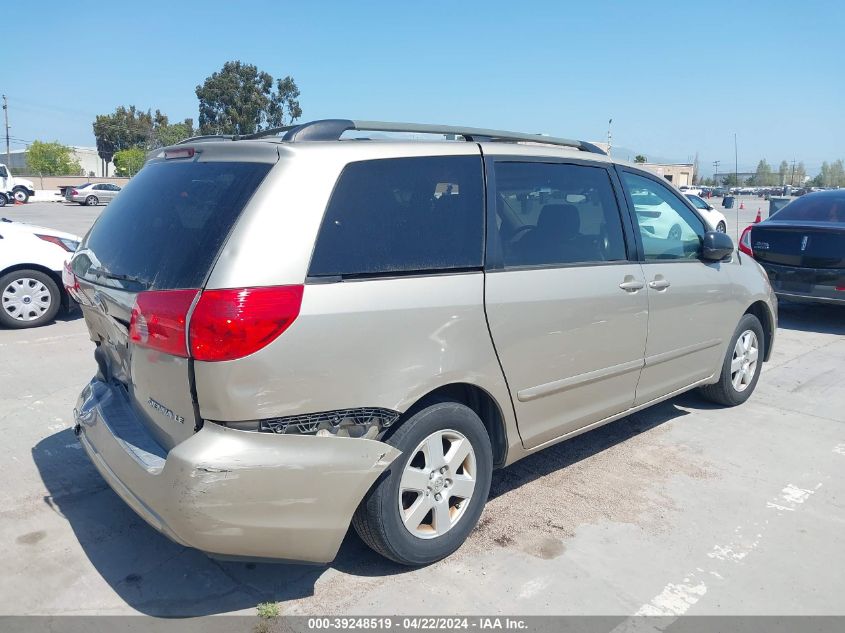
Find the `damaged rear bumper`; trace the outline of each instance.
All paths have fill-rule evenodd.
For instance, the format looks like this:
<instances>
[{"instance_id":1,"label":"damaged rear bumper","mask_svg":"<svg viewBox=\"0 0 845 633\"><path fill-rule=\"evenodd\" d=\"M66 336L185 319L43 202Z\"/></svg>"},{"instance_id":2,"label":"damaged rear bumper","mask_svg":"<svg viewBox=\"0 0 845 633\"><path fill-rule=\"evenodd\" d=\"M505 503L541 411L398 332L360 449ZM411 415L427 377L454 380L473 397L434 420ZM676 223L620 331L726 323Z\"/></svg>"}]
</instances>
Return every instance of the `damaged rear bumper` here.
<instances>
[{"instance_id":1,"label":"damaged rear bumper","mask_svg":"<svg viewBox=\"0 0 845 633\"><path fill-rule=\"evenodd\" d=\"M400 453L391 446L374 440L298 435L283 435L237 430L207 423L200 431L167 452L157 445L137 418L122 388L95 379L83 390L74 412L79 440L99 472L120 497L150 525L178 543L215 555L239 558L266 558L323 563L334 559L359 502L377 478Z\"/></svg>"}]
</instances>

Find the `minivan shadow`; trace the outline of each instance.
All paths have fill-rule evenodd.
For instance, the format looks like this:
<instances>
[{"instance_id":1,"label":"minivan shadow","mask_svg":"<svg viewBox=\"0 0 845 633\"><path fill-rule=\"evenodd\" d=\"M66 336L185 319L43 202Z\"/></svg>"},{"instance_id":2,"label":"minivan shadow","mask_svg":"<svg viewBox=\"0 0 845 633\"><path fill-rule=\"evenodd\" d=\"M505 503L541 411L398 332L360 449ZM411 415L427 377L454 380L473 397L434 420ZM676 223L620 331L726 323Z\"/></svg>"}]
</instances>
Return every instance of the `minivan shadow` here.
<instances>
[{"instance_id":1,"label":"minivan shadow","mask_svg":"<svg viewBox=\"0 0 845 633\"><path fill-rule=\"evenodd\" d=\"M348 574L360 576L384 576L407 572L409 568L395 564L377 555L364 545L353 529L349 530L337 557L330 566L277 563L245 563L213 560L198 551L175 544L145 523L106 484L82 450L69 450L77 441L71 430L67 429L46 438L33 447L32 456L49 493L43 501L67 520L85 554L100 575L130 607L145 614L162 617L183 617L218 614L254 608L260 602L283 602L311 596L318 578L331 567ZM547 449L493 475L491 498L497 497L547 474L594 455L630 438L687 413L669 401ZM703 402L695 400L693 408Z\"/></svg>"}]
</instances>

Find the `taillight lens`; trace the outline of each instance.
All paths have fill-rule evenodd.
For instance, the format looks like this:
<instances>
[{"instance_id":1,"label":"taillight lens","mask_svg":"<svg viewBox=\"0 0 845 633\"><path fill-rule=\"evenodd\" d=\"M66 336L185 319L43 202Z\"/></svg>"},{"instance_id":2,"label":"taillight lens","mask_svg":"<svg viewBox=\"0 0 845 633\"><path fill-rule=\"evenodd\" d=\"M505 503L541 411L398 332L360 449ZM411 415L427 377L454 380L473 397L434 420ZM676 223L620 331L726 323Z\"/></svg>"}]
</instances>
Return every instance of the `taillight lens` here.
<instances>
[{"instance_id":1,"label":"taillight lens","mask_svg":"<svg viewBox=\"0 0 845 633\"><path fill-rule=\"evenodd\" d=\"M304 289L302 285L286 286L208 290L203 292L192 314L189 328L191 356L197 360L206 361L225 361L244 357L257 351L273 341L289 327L299 315Z\"/></svg>"},{"instance_id":2,"label":"taillight lens","mask_svg":"<svg viewBox=\"0 0 845 633\"><path fill-rule=\"evenodd\" d=\"M195 289L178 289L180 290L148 291L139 293L131 315L129 332L130 340L137 345L180 357L188 357L186 338L187 314L199 291Z\"/></svg>"},{"instance_id":3,"label":"taillight lens","mask_svg":"<svg viewBox=\"0 0 845 633\"><path fill-rule=\"evenodd\" d=\"M748 226L748 227L744 229L739 241L739 250L744 253L752 257L753 257L753 251L751 243L751 236L752 226Z\"/></svg>"},{"instance_id":4,"label":"taillight lens","mask_svg":"<svg viewBox=\"0 0 845 633\"><path fill-rule=\"evenodd\" d=\"M75 189L74 188L71 192L71 195L78 195L78 191Z\"/></svg>"}]
</instances>

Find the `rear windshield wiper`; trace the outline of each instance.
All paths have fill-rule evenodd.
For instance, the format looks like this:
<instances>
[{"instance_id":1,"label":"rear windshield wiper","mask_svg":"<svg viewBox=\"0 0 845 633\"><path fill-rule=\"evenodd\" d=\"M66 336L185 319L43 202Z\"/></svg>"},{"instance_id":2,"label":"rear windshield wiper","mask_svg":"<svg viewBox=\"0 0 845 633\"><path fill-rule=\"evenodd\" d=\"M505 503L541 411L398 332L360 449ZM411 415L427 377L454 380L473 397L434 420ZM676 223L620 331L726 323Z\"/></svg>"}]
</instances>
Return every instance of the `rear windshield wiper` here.
<instances>
[{"instance_id":1,"label":"rear windshield wiper","mask_svg":"<svg viewBox=\"0 0 845 633\"><path fill-rule=\"evenodd\" d=\"M109 272L102 268L94 267L93 266L88 268L88 272L92 273L95 275L109 279L120 281L125 281L143 286L145 288L149 288L152 283L148 281L135 276L125 274Z\"/></svg>"}]
</instances>

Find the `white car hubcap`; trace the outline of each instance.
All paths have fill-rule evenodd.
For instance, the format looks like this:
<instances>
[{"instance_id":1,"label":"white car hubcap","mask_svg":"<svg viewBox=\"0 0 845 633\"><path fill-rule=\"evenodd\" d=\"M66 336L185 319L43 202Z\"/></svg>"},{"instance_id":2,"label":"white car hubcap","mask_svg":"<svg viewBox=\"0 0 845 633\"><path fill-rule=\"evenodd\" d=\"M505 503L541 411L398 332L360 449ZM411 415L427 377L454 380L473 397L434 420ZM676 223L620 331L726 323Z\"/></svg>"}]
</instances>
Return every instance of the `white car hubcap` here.
<instances>
[{"instance_id":1,"label":"white car hubcap","mask_svg":"<svg viewBox=\"0 0 845 633\"><path fill-rule=\"evenodd\" d=\"M16 320L26 322L33 321L41 317L50 308L52 301L49 289L39 280L30 278L20 278L14 280L3 289L2 296L2 306L6 313Z\"/></svg>"},{"instance_id":2,"label":"white car hubcap","mask_svg":"<svg viewBox=\"0 0 845 633\"><path fill-rule=\"evenodd\" d=\"M731 379L733 387L736 391L741 392L748 388L755 376L758 362L759 349L758 340L756 335L752 330L747 330L739 336L734 349L731 364Z\"/></svg>"},{"instance_id":3,"label":"white car hubcap","mask_svg":"<svg viewBox=\"0 0 845 633\"><path fill-rule=\"evenodd\" d=\"M465 513L473 493L476 481L476 458L469 440L459 432L447 429L435 432L422 441L411 454L400 479L398 504L401 519L409 532L419 538L428 539L440 536L455 526Z\"/></svg>"}]
</instances>

